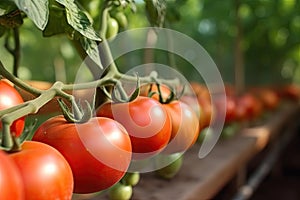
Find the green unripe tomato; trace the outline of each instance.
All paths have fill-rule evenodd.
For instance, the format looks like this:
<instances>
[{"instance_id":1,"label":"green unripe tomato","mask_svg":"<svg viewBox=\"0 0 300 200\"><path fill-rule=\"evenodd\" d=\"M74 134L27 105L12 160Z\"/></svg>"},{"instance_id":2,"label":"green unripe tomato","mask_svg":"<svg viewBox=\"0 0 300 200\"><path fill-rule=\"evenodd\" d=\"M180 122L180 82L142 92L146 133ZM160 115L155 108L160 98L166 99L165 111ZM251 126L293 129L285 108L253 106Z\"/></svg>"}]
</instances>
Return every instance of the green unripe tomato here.
<instances>
[{"instance_id":1,"label":"green unripe tomato","mask_svg":"<svg viewBox=\"0 0 300 200\"><path fill-rule=\"evenodd\" d=\"M119 27L124 28L124 29L127 28L128 24L128 22L127 18L123 12L117 12L114 16L114 17L117 21L119 25Z\"/></svg>"},{"instance_id":2,"label":"green unripe tomato","mask_svg":"<svg viewBox=\"0 0 300 200\"><path fill-rule=\"evenodd\" d=\"M117 35L119 28L119 26L117 20L111 17L109 17L107 21L106 39L112 39Z\"/></svg>"},{"instance_id":3,"label":"green unripe tomato","mask_svg":"<svg viewBox=\"0 0 300 200\"><path fill-rule=\"evenodd\" d=\"M201 144L202 142L203 144L204 139L207 138L211 138L213 133L211 129L208 127L207 127L201 131L197 140L197 142Z\"/></svg>"},{"instance_id":4,"label":"green unripe tomato","mask_svg":"<svg viewBox=\"0 0 300 200\"><path fill-rule=\"evenodd\" d=\"M128 185L124 185L119 182L117 183L109 189L108 193L109 197L110 200L128 200L132 197L133 189L132 191L132 186Z\"/></svg>"},{"instance_id":5,"label":"green unripe tomato","mask_svg":"<svg viewBox=\"0 0 300 200\"><path fill-rule=\"evenodd\" d=\"M183 160L183 155L178 156L180 155L177 153L162 157L156 160L157 162L166 163L171 163L166 166L162 168L155 171L156 174L160 177L166 179L170 179L172 178L178 173L182 166Z\"/></svg>"},{"instance_id":6,"label":"green unripe tomato","mask_svg":"<svg viewBox=\"0 0 300 200\"><path fill-rule=\"evenodd\" d=\"M225 125L221 133L221 138L224 139L228 139L234 136L237 132L239 127L236 123L232 123L232 124Z\"/></svg>"},{"instance_id":7,"label":"green unripe tomato","mask_svg":"<svg viewBox=\"0 0 300 200\"><path fill-rule=\"evenodd\" d=\"M122 177L121 183L125 184L123 185L128 185L133 186L137 185L140 179L140 174L137 172L127 172L123 178Z\"/></svg>"}]
</instances>

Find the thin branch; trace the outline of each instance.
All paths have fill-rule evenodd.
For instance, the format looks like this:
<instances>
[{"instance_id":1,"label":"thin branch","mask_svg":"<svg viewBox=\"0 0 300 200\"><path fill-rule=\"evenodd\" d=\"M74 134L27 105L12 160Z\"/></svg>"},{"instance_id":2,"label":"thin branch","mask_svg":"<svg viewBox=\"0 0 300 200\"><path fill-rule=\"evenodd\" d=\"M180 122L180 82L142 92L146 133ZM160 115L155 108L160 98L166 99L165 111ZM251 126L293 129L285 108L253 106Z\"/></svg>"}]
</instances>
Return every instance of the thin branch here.
<instances>
[{"instance_id":1,"label":"thin branch","mask_svg":"<svg viewBox=\"0 0 300 200\"><path fill-rule=\"evenodd\" d=\"M10 45L9 40L9 34L5 39L5 47L9 53L13 56L13 73L17 78L18 74L18 70L20 63L21 50L20 49L20 41L19 30L18 28L14 28L12 29L13 31L14 46L13 49Z\"/></svg>"},{"instance_id":2,"label":"thin branch","mask_svg":"<svg viewBox=\"0 0 300 200\"><path fill-rule=\"evenodd\" d=\"M14 52L13 56L14 56L13 73L17 78L18 76L18 69L19 69L21 53L20 48L20 41L19 30L18 28L14 28L13 31L15 45Z\"/></svg>"},{"instance_id":3,"label":"thin branch","mask_svg":"<svg viewBox=\"0 0 300 200\"><path fill-rule=\"evenodd\" d=\"M12 74L6 70L1 61L0 62L0 74L7 79L19 87L27 91L32 94L36 95L36 96L41 94L42 92L42 90L35 88L32 87L23 81Z\"/></svg>"}]
</instances>

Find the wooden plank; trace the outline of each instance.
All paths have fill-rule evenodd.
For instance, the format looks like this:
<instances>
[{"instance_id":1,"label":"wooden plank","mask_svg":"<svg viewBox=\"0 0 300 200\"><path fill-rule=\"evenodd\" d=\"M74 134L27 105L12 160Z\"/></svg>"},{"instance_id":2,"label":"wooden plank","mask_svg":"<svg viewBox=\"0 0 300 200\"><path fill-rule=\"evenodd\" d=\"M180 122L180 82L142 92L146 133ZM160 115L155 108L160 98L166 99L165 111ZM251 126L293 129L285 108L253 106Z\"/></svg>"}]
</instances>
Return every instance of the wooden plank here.
<instances>
[{"instance_id":1,"label":"wooden plank","mask_svg":"<svg viewBox=\"0 0 300 200\"><path fill-rule=\"evenodd\" d=\"M253 137L257 139L255 147L257 151L260 151L265 148L270 141L270 140L274 140L281 134L283 129L291 123L295 122L294 118L300 113L300 104L288 104L283 106L283 108L279 110L275 113L273 113L270 119L262 125L260 126L249 128L243 130L242 133L245 137Z\"/></svg>"},{"instance_id":2,"label":"wooden plank","mask_svg":"<svg viewBox=\"0 0 300 200\"><path fill-rule=\"evenodd\" d=\"M207 199L211 197L219 191L234 175L238 169L244 165L253 154L254 152L252 147L255 143L255 138L245 138L238 134L237 136L228 140L219 142L208 156L202 159L198 159L198 152L200 148L198 144L185 154L184 160L182 168L175 178L169 181L157 178L153 173L143 174L140 182L134 189L133 200L151 199L156 200L165 199Z\"/></svg>"}]
</instances>

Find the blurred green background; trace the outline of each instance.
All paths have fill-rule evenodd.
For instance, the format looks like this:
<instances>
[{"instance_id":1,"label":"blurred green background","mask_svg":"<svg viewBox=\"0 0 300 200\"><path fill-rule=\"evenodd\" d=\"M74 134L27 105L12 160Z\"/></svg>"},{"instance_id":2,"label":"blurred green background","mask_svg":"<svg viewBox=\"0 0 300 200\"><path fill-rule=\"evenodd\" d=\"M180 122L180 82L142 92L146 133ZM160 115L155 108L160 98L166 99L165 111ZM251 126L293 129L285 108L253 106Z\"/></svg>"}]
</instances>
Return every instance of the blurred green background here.
<instances>
[{"instance_id":1,"label":"blurred green background","mask_svg":"<svg viewBox=\"0 0 300 200\"><path fill-rule=\"evenodd\" d=\"M219 68L225 82L234 83L235 79L234 69L237 64L237 58L242 60L245 70L245 80L247 85L268 84L277 84L287 82L293 82L300 83L300 0L226 0L222 1L202 0L194 0L180 1L168 0L166 27L185 33L196 40L207 50ZM82 61L66 36L56 36L49 38L43 38L42 34L27 18L24 25L20 28L22 53L19 74L20 78L27 79L50 81L60 80L66 82L72 82ZM137 1L137 13L125 11L129 24L128 29L150 26L146 16L143 1ZM129 68L143 62L145 53L141 51L131 53L127 58L121 58L116 61L121 71L125 71ZM175 56L176 67L190 80L198 80L199 77L194 77L189 64L182 59ZM12 66L12 57L4 48L4 37L0 41L0 59L9 70ZM169 64L168 57L166 52L155 51L155 62ZM92 0L90 4L90 12L98 7L94 6L96 1ZM240 45L239 50L236 45L238 41Z\"/></svg>"}]
</instances>

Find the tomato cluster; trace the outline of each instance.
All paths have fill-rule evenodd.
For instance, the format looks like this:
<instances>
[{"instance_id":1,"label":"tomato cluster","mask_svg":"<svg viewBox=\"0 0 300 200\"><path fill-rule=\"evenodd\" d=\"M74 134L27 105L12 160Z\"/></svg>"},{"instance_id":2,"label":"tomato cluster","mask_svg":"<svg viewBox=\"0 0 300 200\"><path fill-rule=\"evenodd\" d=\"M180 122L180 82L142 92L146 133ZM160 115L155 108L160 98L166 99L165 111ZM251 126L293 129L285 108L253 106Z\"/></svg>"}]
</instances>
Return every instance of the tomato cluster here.
<instances>
[{"instance_id":1,"label":"tomato cluster","mask_svg":"<svg viewBox=\"0 0 300 200\"><path fill-rule=\"evenodd\" d=\"M47 120L40 125L35 132L31 141L25 141L21 146L21 150L9 154L1 152L0 156L7 160L0 168L0 174L3 174L0 184L8 188L7 193L2 194L1 198L7 199L5 195L13 195L14 199L27 199L34 196L40 199L54 198L65 199L70 199L73 193L90 193L108 189L116 183L126 185L129 179L124 178L132 159L146 159L159 153L172 154L185 151L195 143L199 133L199 120L191 107L179 100L174 100L167 103L160 102L157 93L150 98L143 92L135 100L125 103L106 102L97 109L97 116L92 117L89 121L82 123L72 123L67 121L63 115L58 115ZM23 102L17 90L2 80L0 86L2 97L2 109L19 104ZM20 119L23 123L16 121L20 128L16 132L15 125L11 127L12 136L19 136L24 129L24 119ZM161 95L167 98L170 93L169 88L163 86ZM4 104L6 98L10 99L9 105ZM13 188L19 188L16 192Z\"/></svg>"},{"instance_id":2,"label":"tomato cluster","mask_svg":"<svg viewBox=\"0 0 300 200\"><path fill-rule=\"evenodd\" d=\"M299 99L297 87L286 87L277 92L268 87L258 87L250 89L245 93L237 95L232 86L226 85L226 106L224 111L217 102L211 102L209 91L204 85L193 82L191 87L196 95L183 95L178 100L171 89L165 85L151 84L142 86L138 97L132 101L123 103L106 102L96 109L96 115L86 122L80 123L72 123L67 121L63 115L54 116L41 124L35 132L31 141L25 141L21 146L21 151L7 153L0 151L0 158L3 162L0 166L0 188L7 188L1 194L1 199L27 199L33 196L39 199L70 199L73 193L92 193L110 188L110 195L114 198L122 193L131 196L132 191L131 187L137 183L137 174L128 175L127 171L132 160L147 159L160 154L168 160L189 149L199 138L200 131L204 133L206 129L219 112L225 112L225 125L224 132L233 132L232 123L255 119L261 115L264 110L272 110L277 108L280 102L280 97L285 96L291 99ZM6 81L0 80L0 91L1 109L5 109L23 102L17 90ZM182 163L181 155L179 159L156 171L158 175L164 178L172 178L178 171ZM24 127L24 117L15 121L11 127L12 137L19 137Z\"/></svg>"},{"instance_id":3,"label":"tomato cluster","mask_svg":"<svg viewBox=\"0 0 300 200\"><path fill-rule=\"evenodd\" d=\"M144 85L141 89L141 93L139 97L133 101L128 103L106 103L97 109L97 115L99 116L111 118L121 123L129 133L132 144L133 154L133 159L145 159L161 152L167 154L182 152L186 151L189 148L196 142L199 132L199 120L196 114L192 108L180 100L173 100L169 102L165 102L163 101L169 97L171 90L165 86L161 86L159 91L155 84L151 86L151 90L147 90L149 85ZM150 97L148 97L149 94L154 94Z\"/></svg>"},{"instance_id":4,"label":"tomato cluster","mask_svg":"<svg viewBox=\"0 0 300 200\"><path fill-rule=\"evenodd\" d=\"M129 166L131 159L131 143L126 130L117 122L107 118L99 117L91 118L88 122L79 124L71 123L67 122L62 115L51 118L42 124L36 131L33 137L33 140L42 142L50 145L57 149L66 159L71 166L74 177L74 193L87 193L96 192L110 187L121 179Z\"/></svg>"},{"instance_id":5,"label":"tomato cluster","mask_svg":"<svg viewBox=\"0 0 300 200\"><path fill-rule=\"evenodd\" d=\"M12 199L19 200L36 198L37 199L71 199L73 191L73 175L70 166L66 160L57 150L50 146L40 142L26 141L21 146L21 151L7 153L1 150L0 151L0 158L1 162L0 167L0 186L1 190L0 199ZM2 79L0 81L0 110L4 110L23 103L23 100L17 89L8 80ZM11 137L18 138L23 132L25 124L25 116L14 121L10 127ZM0 128L2 128L2 124L0 124Z\"/></svg>"},{"instance_id":6,"label":"tomato cluster","mask_svg":"<svg viewBox=\"0 0 300 200\"><path fill-rule=\"evenodd\" d=\"M196 95L198 104L200 105L199 111L201 132L200 137L200 142L207 133L211 133L207 129L211 121L217 116L219 112L223 112L225 115L225 125L221 135L227 138L232 136L237 130L242 122L251 122L257 120L265 114L278 108L282 99L295 100L300 100L300 87L294 84L285 85L280 87L264 86L251 87L242 93L238 94L235 92L235 88L229 84L225 84L225 99L226 105L224 110L220 104L225 102L211 102L211 98L207 87L202 84L196 82L192 82L191 85ZM188 96L183 98L185 102L191 102L192 97Z\"/></svg>"}]
</instances>

